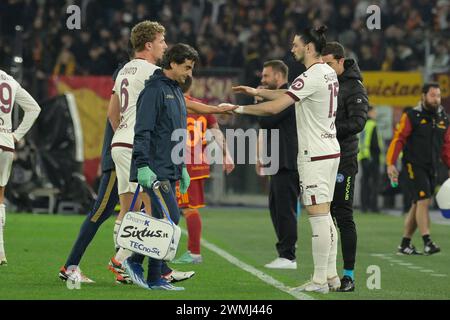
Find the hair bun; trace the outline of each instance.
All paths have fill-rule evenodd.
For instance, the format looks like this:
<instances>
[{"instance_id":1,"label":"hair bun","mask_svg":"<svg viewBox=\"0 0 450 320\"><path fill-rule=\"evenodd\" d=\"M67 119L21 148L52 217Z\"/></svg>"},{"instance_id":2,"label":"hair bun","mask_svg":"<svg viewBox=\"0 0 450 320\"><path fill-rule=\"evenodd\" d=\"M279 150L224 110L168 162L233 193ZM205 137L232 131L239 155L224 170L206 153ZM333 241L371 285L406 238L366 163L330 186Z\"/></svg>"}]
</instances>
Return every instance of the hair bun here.
<instances>
[{"instance_id":1,"label":"hair bun","mask_svg":"<svg viewBox=\"0 0 450 320\"><path fill-rule=\"evenodd\" d=\"M328 29L327 26L323 25L319 27L316 31L319 35L321 35L325 34Z\"/></svg>"}]
</instances>

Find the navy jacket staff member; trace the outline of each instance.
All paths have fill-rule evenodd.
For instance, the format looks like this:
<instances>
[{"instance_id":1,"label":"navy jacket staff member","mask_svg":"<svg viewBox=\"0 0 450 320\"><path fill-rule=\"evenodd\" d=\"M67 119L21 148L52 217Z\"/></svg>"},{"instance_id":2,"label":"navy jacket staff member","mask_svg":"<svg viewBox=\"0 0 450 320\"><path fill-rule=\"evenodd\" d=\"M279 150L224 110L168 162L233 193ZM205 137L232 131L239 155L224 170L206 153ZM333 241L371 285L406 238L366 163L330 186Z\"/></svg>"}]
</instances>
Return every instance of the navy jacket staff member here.
<instances>
[{"instance_id":1,"label":"navy jacket staff member","mask_svg":"<svg viewBox=\"0 0 450 320\"><path fill-rule=\"evenodd\" d=\"M339 82L338 105L335 124L339 143L341 150L341 160L339 165L333 201L331 205L331 214L336 220L340 233L344 268L340 291L354 291L354 272L357 242L357 234L353 216L353 206L354 182L358 169L357 157L359 140L357 136L365 127L369 105L367 93L362 83L362 77L357 63L352 59L345 59L345 52L343 46L337 42L329 42L322 51L323 61L329 64L337 73Z\"/></svg>"},{"instance_id":2,"label":"navy jacket staff member","mask_svg":"<svg viewBox=\"0 0 450 320\"><path fill-rule=\"evenodd\" d=\"M180 192L186 193L190 180L184 163L176 164L172 161L172 150L180 141L172 141L172 133L178 129L186 129L186 118L187 114L185 100L179 84L185 82L188 77L192 77L192 71L199 58L196 50L186 44L176 44L164 55L162 63L162 70L156 70L146 83L145 87L138 98L130 180L141 184L152 199L152 215L157 218L163 218L162 205L166 207L174 223L178 224L180 214L175 194L175 182L180 179ZM124 265L134 283L148 289L183 290L182 286L177 288L161 278L162 261L149 258L148 277L146 282L143 278L142 262L145 256L138 254L134 254L125 261ZM162 181L161 189L155 191L150 188L152 183L157 180ZM181 154L181 159L185 158Z\"/></svg>"}]
</instances>

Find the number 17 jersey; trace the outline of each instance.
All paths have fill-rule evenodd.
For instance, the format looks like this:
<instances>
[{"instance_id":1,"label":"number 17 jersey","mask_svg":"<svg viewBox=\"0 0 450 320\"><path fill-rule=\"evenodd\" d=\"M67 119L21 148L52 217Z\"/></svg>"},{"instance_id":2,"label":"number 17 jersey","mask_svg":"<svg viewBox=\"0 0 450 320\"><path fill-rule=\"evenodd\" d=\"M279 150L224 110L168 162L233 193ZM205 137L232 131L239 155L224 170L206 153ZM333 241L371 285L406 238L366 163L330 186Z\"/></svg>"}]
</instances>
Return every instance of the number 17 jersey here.
<instances>
[{"instance_id":1,"label":"number 17 jersey","mask_svg":"<svg viewBox=\"0 0 450 320\"><path fill-rule=\"evenodd\" d=\"M134 128L136 120L136 105L139 95L145 86L145 82L159 67L143 59L136 58L130 61L120 70L115 81L113 92L118 95L120 103L120 123L114 134L112 141L112 146L119 146L132 148L134 136Z\"/></svg>"},{"instance_id":2,"label":"number 17 jersey","mask_svg":"<svg viewBox=\"0 0 450 320\"><path fill-rule=\"evenodd\" d=\"M295 79L286 94L295 100L296 116L298 139L298 162L302 162L315 161L340 157L340 147L336 135L335 123L339 85L336 73L331 67L324 63L316 63L311 66L303 73Z\"/></svg>"}]
</instances>

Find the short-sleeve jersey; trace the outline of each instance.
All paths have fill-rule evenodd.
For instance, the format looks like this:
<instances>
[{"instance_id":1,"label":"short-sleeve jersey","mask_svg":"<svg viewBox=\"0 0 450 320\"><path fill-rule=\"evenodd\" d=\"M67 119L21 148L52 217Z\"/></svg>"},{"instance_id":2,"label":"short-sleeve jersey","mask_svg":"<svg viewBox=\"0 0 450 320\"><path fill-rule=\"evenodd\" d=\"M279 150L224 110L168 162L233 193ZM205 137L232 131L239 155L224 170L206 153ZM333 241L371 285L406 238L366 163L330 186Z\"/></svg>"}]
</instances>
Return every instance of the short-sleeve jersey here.
<instances>
[{"instance_id":1,"label":"short-sleeve jersey","mask_svg":"<svg viewBox=\"0 0 450 320\"><path fill-rule=\"evenodd\" d=\"M139 95L144 88L145 82L159 67L143 59L134 59L123 66L116 78L113 91L118 95L120 103L120 122L112 140L112 145L118 145L132 147L134 135L134 128L136 120L136 105Z\"/></svg>"},{"instance_id":2,"label":"short-sleeve jersey","mask_svg":"<svg viewBox=\"0 0 450 320\"><path fill-rule=\"evenodd\" d=\"M210 175L210 166L206 157L205 150L207 145L206 134L207 129L208 129L218 122L213 114L187 114L187 132L188 134L186 154L186 166L192 181L193 180L208 178ZM200 102L202 101L186 95L184 99Z\"/></svg>"},{"instance_id":3,"label":"short-sleeve jersey","mask_svg":"<svg viewBox=\"0 0 450 320\"><path fill-rule=\"evenodd\" d=\"M313 161L339 157L340 153L340 147L336 135L335 121L336 115L339 84L336 73L331 67L324 63L316 63L295 79L286 93L296 101L295 105L298 137L298 162Z\"/></svg>"}]
</instances>

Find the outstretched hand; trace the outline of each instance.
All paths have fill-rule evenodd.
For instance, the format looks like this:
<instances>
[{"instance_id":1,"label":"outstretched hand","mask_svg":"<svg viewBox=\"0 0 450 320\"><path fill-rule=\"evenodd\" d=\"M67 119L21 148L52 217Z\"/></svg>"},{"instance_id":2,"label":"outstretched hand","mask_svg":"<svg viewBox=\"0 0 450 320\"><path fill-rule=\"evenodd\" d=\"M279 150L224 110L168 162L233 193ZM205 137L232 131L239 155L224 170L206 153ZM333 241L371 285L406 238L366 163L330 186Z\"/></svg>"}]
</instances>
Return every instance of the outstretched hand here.
<instances>
[{"instance_id":1,"label":"outstretched hand","mask_svg":"<svg viewBox=\"0 0 450 320\"><path fill-rule=\"evenodd\" d=\"M233 111L239 107L236 105L225 103L221 103L217 108L217 113L224 114L233 114Z\"/></svg>"},{"instance_id":2,"label":"outstretched hand","mask_svg":"<svg viewBox=\"0 0 450 320\"><path fill-rule=\"evenodd\" d=\"M232 87L233 92L237 93L241 93L252 96L257 96L257 89L247 86L241 86L243 85L239 86Z\"/></svg>"},{"instance_id":3,"label":"outstretched hand","mask_svg":"<svg viewBox=\"0 0 450 320\"><path fill-rule=\"evenodd\" d=\"M223 103L219 104L219 107L224 107L222 108L228 107L232 107L230 106L234 107L233 112L235 113L239 113L237 114L243 113L243 108L241 106L235 105L228 103Z\"/></svg>"}]
</instances>

